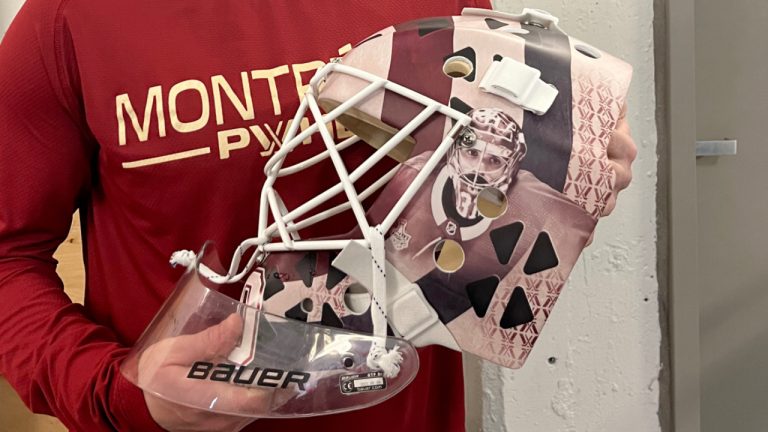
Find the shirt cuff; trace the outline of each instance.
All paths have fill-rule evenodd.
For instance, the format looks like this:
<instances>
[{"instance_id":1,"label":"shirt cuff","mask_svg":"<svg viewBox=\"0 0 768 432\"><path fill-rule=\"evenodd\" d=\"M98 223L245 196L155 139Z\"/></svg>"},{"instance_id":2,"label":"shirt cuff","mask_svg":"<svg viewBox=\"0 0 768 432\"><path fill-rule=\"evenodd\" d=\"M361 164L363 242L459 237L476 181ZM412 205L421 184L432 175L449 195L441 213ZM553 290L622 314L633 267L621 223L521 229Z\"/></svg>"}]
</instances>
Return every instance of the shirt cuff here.
<instances>
[{"instance_id":1,"label":"shirt cuff","mask_svg":"<svg viewBox=\"0 0 768 432\"><path fill-rule=\"evenodd\" d=\"M129 381L118 371L115 375L112 384L111 397L115 428L120 431L129 431L140 430L144 432L167 432L157 424L152 417L147 407L143 391Z\"/></svg>"}]
</instances>

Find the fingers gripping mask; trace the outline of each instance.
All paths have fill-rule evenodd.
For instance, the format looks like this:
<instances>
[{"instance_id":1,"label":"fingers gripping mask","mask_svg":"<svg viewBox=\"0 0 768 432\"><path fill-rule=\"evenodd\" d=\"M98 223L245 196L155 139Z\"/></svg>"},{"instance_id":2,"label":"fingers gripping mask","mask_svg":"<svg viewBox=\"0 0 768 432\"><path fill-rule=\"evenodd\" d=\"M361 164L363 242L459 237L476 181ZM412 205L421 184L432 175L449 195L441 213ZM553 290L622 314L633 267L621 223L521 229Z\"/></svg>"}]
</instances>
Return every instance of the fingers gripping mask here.
<instances>
[{"instance_id":1,"label":"fingers gripping mask","mask_svg":"<svg viewBox=\"0 0 768 432\"><path fill-rule=\"evenodd\" d=\"M313 78L281 146L265 166L266 180L261 192L257 237L245 240L237 249L227 272L199 264L200 278L221 285L249 279L235 308L242 320L244 339L226 354L226 364L268 367L269 362L316 371L322 379L300 391L280 395L270 409L257 413L262 416L313 415L375 404L403 388L414 377L418 364L414 347L436 344L471 353L512 369L523 366L555 304L567 278L613 194L614 175L605 150L624 105L632 70L627 64L563 33L552 15L531 9L515 15L479 9L465 9L461 16L425 19L389 27L362 41L342 58L323 67ZM294 350L291 337L278 338L266 323L285 323L287 336L301 330L310 336L353 341L321 362L311 355L323 348L313 345L301 349L290 366L275 353ZM321 164L340 182L294 208L288 208L279 195L300 183L303 170ZM302 230L317 223L333 224L332 216L350 210L358 226L328 238L302 238ZM343 392L356 375L372 374L384 386L368 392ZM355 166L345 163L345 148L370 145L370 156ZM312 389L331 401L319 409L297 408ZM293 161L289 153L311 139L316 153L305 160ZM357 370L345 371L341 359L347 351L354 353ZM346 132L336 143L332 130ZM370 171L384 172L370 181Z\"/></svg>"}]
</instances>

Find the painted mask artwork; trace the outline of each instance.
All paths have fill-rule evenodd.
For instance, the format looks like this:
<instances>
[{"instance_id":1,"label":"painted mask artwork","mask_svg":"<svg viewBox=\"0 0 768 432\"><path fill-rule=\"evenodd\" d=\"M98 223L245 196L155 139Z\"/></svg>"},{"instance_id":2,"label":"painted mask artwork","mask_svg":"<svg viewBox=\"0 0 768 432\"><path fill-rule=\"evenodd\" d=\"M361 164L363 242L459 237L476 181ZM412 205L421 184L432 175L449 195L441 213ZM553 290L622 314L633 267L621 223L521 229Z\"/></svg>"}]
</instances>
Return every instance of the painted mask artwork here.
<instances>
[{"instance_id":1,"label":"painted mask artwork","mask_svg":"<svg viewBox=\"0 0 768 432\"><path fill-rule=\"evenodd\" d=\"M391 26L358 43L345 56L317 71L281 146L266 165L257 236L240 244L227 271L203 253L186 257L190 269L179 289L194 287L196 295L172 297L145 334L137 350L189 331L184 325L195 317L217 322L234 313L241 315L245 331L229 358L231 382L251 366L248 376L261 377L268 366L281 373L281 380L273 380L280 392L268 409L238 414L268 417L318 415L355 409L381 402L406 387L419 367L415 347L437 344L472 354L510 368L522 368L540 335L572 269L613 194L614 175L605 150L623 109L631 77L630 65L561 31L556 17L534 9L515 15L481 9L465 9L461 16L432 18ZM301 171L322 163L340 183L292 209L280 198L301 184ZM302 230L314 224L333 224L331 217L350 210L354 215L357 228L325 238L302 238ZM289 154L312 136L322 139L318 153L297 162ZM359 164L345 164L344 150L351 146L371 146L371 155ZM215 411L215 402L173 393L170 398ZM327 129L332 120L348 129L348 138L336 143ZM366 184L360 180L378 164L389 163L388 171ZM207 379L217 366L201 362L191 374ZM218 286L234 285L241 301L224 296ZM301 405L310 394L315 402ZM218 305L207 311L209 301Z\"/></svg>"}]
</instances>

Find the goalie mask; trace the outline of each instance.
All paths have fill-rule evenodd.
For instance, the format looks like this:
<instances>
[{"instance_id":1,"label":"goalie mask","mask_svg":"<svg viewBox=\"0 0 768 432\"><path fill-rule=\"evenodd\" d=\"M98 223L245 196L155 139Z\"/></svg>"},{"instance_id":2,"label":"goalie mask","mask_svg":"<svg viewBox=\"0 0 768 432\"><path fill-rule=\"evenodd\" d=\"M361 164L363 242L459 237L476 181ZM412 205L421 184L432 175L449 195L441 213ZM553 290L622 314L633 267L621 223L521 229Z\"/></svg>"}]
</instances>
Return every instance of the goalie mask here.
<instances>
[{"instance_id":1,"label":"goalie mask","mask_svg":"<svg viewBox=\"0 0 768 432\"><path fill-rule=\"evenodd\" d=\"M313 78L281 146L264 168L267 178L261 192L257 237L245 240L236 251L228 270L223 272L192 253L176 254L175 261L191 265L196 295L181 303L205 316L206 302L214 299L223 304L214 321L223 321L225 312L240 314L245 336L222 363L259 370L267 368L312 373L313 378L301 389L292 381L272 397L270 408L234 413L259 416L314 415L368 406L390 397L410 382L419 366L414 346L437 344L471 353L512 369L521 367L530 353L576 261L613 193L614 174L605 151L625 101L632 70L627 64L563 33L553 15L530 9L519 15L467 8L460 16L425 19L389 27L363 40L340 60L321 68ZM303 169L322 163L340 183L298 206L287 209L275 186L285 193L300 180ZM353 212L357 228L328 238L302 238L302 229L345 211ZM142 348L182 333L178 317L171 326L160 314L142 339ZM199 284L229 284L248 279L239 301L222 299L216 290L203 290ZM344 148L368 144L374 149L370 157L356 166L345 165ZM169 399L192 406L232 413L191 395L164 392ZM318 153L302 161L289 160L289 153L312 137ZM363 175L389 161L391 169L367 184ZM129 377L147 390L135 367ZM354 356L354 370L345 369L344 356ZM335 142L330 124L347 135ZM340 194L345 202L332 207L329 201Z\"/></svg>"}]
</instances>

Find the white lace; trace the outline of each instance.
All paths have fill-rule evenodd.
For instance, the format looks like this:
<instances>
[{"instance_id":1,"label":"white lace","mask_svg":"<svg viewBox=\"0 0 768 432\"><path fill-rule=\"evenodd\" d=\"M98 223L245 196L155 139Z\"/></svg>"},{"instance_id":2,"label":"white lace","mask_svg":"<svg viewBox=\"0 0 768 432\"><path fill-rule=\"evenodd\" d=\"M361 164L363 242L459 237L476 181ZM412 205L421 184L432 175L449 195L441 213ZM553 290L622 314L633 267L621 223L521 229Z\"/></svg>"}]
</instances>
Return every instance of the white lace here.
<instances>
[{"instance_id":1,"label":"white lace","mask_svg":"<svg viewBox=\"0 0 768 432\"><path fill-rule=\"evenodd\" d=\"M369 228L370 248L372 259L372 266L373 282L371 316L373 324L373 334L375 338L367 357L367 366L376 369L381 369L386 377L390 378L395 377L399 373L402 356L397 346L387 352L386 343L388 321L387 314L387 288L384 234L380 231L379 226Z\"/></svg>"}]
</instances>

